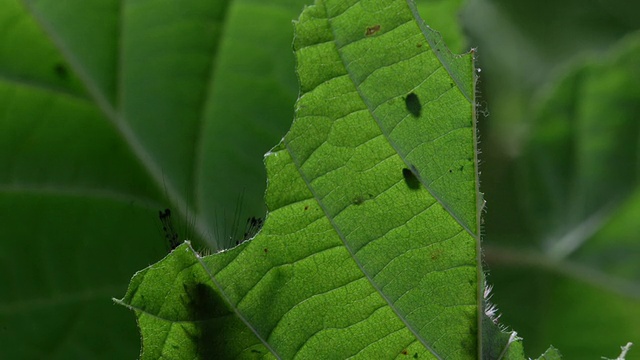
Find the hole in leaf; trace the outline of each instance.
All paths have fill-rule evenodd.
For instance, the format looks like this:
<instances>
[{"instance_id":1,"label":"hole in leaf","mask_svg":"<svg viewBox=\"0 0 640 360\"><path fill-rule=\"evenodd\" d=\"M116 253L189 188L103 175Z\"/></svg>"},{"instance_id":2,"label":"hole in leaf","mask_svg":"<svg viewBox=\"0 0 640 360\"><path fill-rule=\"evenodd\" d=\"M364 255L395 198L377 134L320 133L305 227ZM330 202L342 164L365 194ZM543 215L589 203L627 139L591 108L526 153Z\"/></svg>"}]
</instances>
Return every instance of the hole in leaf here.
<instances>
[{"instance_id":1,"label":"hole in leaf","mask_svg":"<svg viewBox=\"0 0 640 360\"><path fill-rule=\"evenodd\" d=\"M412 170L411 170L407 168L403 168L402 172L406 183L409 188L413 190L416 190L420 188L420 182L417 177Z\"/></svg>"},{"instance_id":2,"label":"hole in leaf","mask_svg":"<svg viewBox=\"0 0 640 360\"><path fill-rule=\"evenodd\" d=\"M408 111L415 117L420 117L422 107L420 101L418 97L415 93L411 92L413 93L408 94L405 99L405 104Z\"/></svg>"}]
</instances>

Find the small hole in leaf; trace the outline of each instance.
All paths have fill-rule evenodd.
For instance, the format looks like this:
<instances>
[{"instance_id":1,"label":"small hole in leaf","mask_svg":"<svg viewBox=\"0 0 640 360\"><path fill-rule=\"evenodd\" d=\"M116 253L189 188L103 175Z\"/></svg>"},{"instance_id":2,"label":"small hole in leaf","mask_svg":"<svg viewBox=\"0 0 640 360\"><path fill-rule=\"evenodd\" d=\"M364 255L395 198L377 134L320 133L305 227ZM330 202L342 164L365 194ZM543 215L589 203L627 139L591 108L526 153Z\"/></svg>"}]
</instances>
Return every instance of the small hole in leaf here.
<instances>
[{"instance_id":1,"label":"small hole in leaf","mask_svg":"<svg viewBox=\"0 0 640 360\"><path fill-rule=\"evenodd\" d=\"M411 170L407 168L403 168L402 172L404 178L407 185L410 189L415 190L420 188L420 182L417 177L412 170Z\"/></svg>"},{"instance_id":2,"label":"small hole in leaf","mask_svg":"<svg viewBox=\"0 0 640 360\"><path fill-rule=\"evenodd\" d=\"M405 99L405 104L408 111L415 117L420 117L422 107L420 101L418 97L415 93L411 92L413 93L408 94Z\"/></svg>"}]
</instances>

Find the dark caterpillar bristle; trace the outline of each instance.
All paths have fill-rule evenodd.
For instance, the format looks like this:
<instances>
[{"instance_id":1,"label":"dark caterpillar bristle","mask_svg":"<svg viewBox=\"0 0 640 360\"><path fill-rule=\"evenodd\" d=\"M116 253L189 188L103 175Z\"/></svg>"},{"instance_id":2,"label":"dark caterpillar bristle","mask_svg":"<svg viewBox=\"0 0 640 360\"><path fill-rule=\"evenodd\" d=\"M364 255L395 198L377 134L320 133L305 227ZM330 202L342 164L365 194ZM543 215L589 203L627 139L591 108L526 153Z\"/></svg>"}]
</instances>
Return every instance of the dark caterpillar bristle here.
<instances>
[{"instance_id":1,"label":"dark caterpillar bristle","mask_svg":"<svg viewBox=\"0 0 640 360\"><path fill-rule=\"evenodd\" d=\"M159 213L159 218L162 224L162 228L167 242L171 250L175 249L176 247L180 245L179 236L174 227L171 217L171 210L167 208L164 211L160 210Z\"/></svg>"}]
</instances>

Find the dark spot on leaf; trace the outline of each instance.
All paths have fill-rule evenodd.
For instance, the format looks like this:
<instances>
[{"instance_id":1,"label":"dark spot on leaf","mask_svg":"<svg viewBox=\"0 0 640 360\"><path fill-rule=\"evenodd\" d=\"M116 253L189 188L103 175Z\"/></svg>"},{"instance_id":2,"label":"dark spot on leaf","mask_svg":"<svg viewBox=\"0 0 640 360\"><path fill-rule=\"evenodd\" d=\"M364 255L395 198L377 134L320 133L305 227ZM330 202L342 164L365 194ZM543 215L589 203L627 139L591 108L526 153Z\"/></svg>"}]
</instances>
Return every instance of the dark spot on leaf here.
<instances>
[{"instance_id":1,"label":"dark spot on leaf","mask_svg":"<svg viewBox=\"0 0 640 360\"><path fill-rule=\"evenodd\" d=\"M61 63L57 63L54 67L54 71L59 78L63 79L67 79L69 75L68 72L68 70L65 65Z\"/></svg>"},{"instance_id":2,"label":"dark spot on leaf","mask_svg":"<svg viewBox=\"0 0 640 360\"><path fill-rule=\"evenodd\" d=\"M263 353L255 349L252 349L251 352L254 353L261 354Z\"/></svg>"},{"instance_id":3,"label":"dark spot on leaf","mask_svg":"<svg viewBox=\"0 0 640 360\"><path fill-rule=\"evenodd\" d=\"M452 173L454 171L451 169L449 169L449 173Z\"/></svg>"},{"instance_id":4,"label":"dark spot on leaf","mask_svg":"<svg viewBox=\"0 0 640 360\"><path fill-rule=\"evenodd\" d=\"M380 30L381 26L378 24L377 24L367 28L365 32L365 36L371 36L375 34Z\"/></svg>"},{"instance_id":5,"label":"dark spot on leaf","mask_svg":"<svg viewBox=\"0 0 640 360\"><path fill-rule=\"evenodd\" d=\"M263 249L263 250L265 254L268 253L268 249L266 248Z\"/></svg>"},{"instance_id":6,"label":"dark spot on leaf","mask_svg":"<svg viewBox=\"0 0 640 360\"><path fill-rule=\"evenodd\" d=\"M417 359L418 357L418 353L416 352L413 356L414 359Z\"/></svg>"},{"instance_id":7,"label":"dark spot on leaf","mask_svg":"<svg viewBox=\"0 0 640 360\"><path fill-rule=\"evenodd\" d=\"M405 349L403 349L401 353L404 355L408 355L408 351Z\"/></svg>"},{"instance_id":8,"label":"dark spot on leaf","mask_svg":"<svg viewBox=\"0 0 640 360\"><path fill-rule=\"evenodd\" d=\"M458 170L462 172L464 169L464 165L463 165L459 168L460 169Z\"/></svg>"},{"instance_id":9,"label":"dark spot on leaf","mask_svg":"<svg viewBox=\"0 0 640 360\"><path fill-rule=\"evenodd\" d=\"M422 45L423 44L419 43L416 45L418 48L422 47Z\"/></svg>"},{"instance_id":10,"label":"dark spot on leaf","mask_svg":"<svg viewBox=\"0 0 640 360\"><path fill-rule=\"evenodd\" d=\"M455 86L453 82L450 82L450 87L453 88Z\"/></svg>"},{"instance_id":11,"label":"dark spot on leaf","mask_svg":"<svg viewBox=\"0 0 640 360\"><path fill-rule=\"evenodd\" d=\"M405 99L405 104L408 111L415 117L420 117L421 111L421 104L418 97L415 93L411 92L413 93L408 94Z\"/></svg>"},{"instance_id":12,"label":"dark spot on leaf","mask_svg":"<svg viewBox=\"0 0 640 360\"><path fill-rule=\"evenodd\" d=\"M420 188L420 182L417 177L412 170L411 170L407 168L403 168L402 172L406 183L409 188L413 190L416 190ZM416 168L412 166L413 170L414 169Z\"/></svg>"},{"instance_id":13,"label":"dark spot on leaf","mask_svg":"<svg viewBox=\"0 0 640 360\"><path fill-rule=\"evenodd\" d=\"M309 207L307 204L304 208L304 211L306 211L310 208Z\"/></svg>"}]
</instances>

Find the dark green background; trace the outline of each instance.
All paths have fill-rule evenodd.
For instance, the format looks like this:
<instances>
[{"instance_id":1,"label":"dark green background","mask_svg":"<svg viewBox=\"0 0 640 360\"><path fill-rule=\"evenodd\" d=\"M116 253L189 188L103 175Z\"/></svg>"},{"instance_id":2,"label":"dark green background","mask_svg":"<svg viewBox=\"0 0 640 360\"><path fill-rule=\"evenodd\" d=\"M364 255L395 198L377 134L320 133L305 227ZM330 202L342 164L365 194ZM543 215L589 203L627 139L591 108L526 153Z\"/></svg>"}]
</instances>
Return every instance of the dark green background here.
<instances>
[{"instance_id":1,"label":"dark green background","mask_svg":"<svg viewBox=\"0 0 640 360\"><path fill-rule=\"evenodd\" d=\"M291 43L292 23L308 0L170 1L0 0L0 319L0 359L125 359L137 356L140 342L132 313L111 303L111 297L121 297L133 273L160 259L167 250L156 214L161 208L172 207L181 236L192 238L200 245L225 247L241 238L246 217L264 214L262 197L266 179L261 157L284 135L291 123L297 87ZM478 91L481 158L481 188L487 200L484 231L485 258L502 322L522 335L528 356L535 357L553 343L568 359L616 357L626 341L640 342L640 194L638 176L640 169L640 21L640 5L627 1L455 1L420 1L425 21L440 32L455 53L478 47L477 64L482 69ZM632 349L627 359L640 359L640 350ZM232 226L239 205L241 226Z\"/></svg>"}]
</instances>

